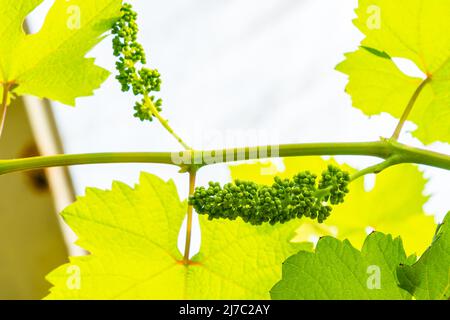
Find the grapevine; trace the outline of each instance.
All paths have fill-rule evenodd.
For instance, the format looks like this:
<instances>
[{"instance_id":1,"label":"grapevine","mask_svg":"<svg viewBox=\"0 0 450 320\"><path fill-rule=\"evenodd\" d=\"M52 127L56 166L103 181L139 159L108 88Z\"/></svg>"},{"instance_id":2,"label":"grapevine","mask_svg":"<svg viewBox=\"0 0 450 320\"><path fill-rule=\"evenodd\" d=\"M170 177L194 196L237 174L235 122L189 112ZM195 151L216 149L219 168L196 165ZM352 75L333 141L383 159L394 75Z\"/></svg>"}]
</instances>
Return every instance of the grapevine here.
<instances>
[{"instance_id":1,"label":"grapevine","mask_svg":"<svg viewBox=\"0 0 450 320\"><path fill-rule=\"evenodd\" d=\"M115 183L111 191L89 190L62 214L69 226L74 228L91 256L72 260L69 265L86 267L88 286L67 293L65 268L61 267L50 281L55 285L55 296L83 297L86 292L100 293L93 280L101 282L111 276L112 297L145 292L155 296L160 293L149 289L164 283L164 276L174 276L171 284L184 282L173 291L184 298L205 298L205 292L220 295L237 292L239 298L254 295L258 298L270 293L272 297L315 297L328 296L328 287L334 287L340 297L352 297L353 290L342 290L342 281L335 280L344 274L362 296L383 297L381 292L395 298L448 298L450 291L447 269L450 264L447 253L450 240L449 215L437 231L432 245L419 259L404 250L401 239L373 232L360 252L348 242L324 236L319 240L315 253L309 252L311 243L292 243L289 233L301 227L321 230L313 234L331 234L334 227L338 238L343 234L358 237L371 222L355 229L356 221L341 229L339 218L348 216L340 213L359 202L382 202L388 191L363 193L363 184L354 182L368 174L380 174L393 167L403 164L415 164L450 170L450 155L399 143L406 122L410 120L419 126L416 138L425 145L438 141L448 142L448 115L445 111L450 86L447 82L450 58L429 44L449 42L440 35L423 33L420 39L402 39L407 33L402 19L394 19L403 8L386 0L378 1L391 28L373 28L367 24L366 0L359 0L357 25L366 37L357 51L350 53L337 69L350 77L347 92L352 96L354 105L368 115L386 112L400 118L391 137L367 142L332 142L277 144L275 153L269 146L208 150L195 150L180 137L162 115L164 102L160 97L162 77L158 69L149 67L149 59L139 39L138 14L130 4L117 0L77 1L83 14L92 12L90 23L70 25L62 17L68 4L59 0L42 31L28 36L19 27L34 5L22 0L10 20L5 18L10 0L0 15L8 23L3 27L4 35L11 31L12 47L0 43L0 136L11 100L26 94L74 105L76 98L92 94L110 74L85 56L109 31L112 36L112 54L115 58L115 77L122 91L131 95L134 102L132 116L143 122L158 122L183 148L179 151L113 152L85 154L61 154L0 160L0 176L10 173L63 166L116 163L145 163L170 165L189 175L189 193L181 200L173 183L145 173L135 189ZM275 175L271 184L258 183L249 178L224 184L211 180L207 186L196 186L198 172L207 166L242 161L309 156L362 156L380 159L376 164L350 173L337 165L328 165L320 174L303 163L285 171L297 173L287 178ZM425 75L423 80L400 73L390 56L403 56L415 62ZM194 213L199 214L203 237L212 243L191 258ZM383 266L383 288L367 292L367 266L376 267L375 263ZM440 10L437 4L423 11L420 21L408 21L419 29L433 23ZM421 214L425 195L410 202L413 192L405 192L394 199L399 204L414 202L413 211ZM241 253L242 263L226 276L217 271L236 252ZM273 288L277 275L267 261L275 261L279 267L291 254L297 254L283 266L283 279ZM175 237L186 220L184 252L179 251ZM410 219L419 226L434 225L433 218L416 215ZM224 287L217 290L193 285L205 279ZM408 190L422 191L425 182L416 177ZM372 219L376 223L391 215L392 207L386 206L386 211ZM441 16L435 26L450 29L446 16ZM303 284L312 279L311 286L321 287L311 293ZM415 173L401 169L410 177L421 172L409 165ZM392 181L405 181L402 174L384 185L393 185ZM264 255L270 251L270 259L252 259ZM107 275L104 270L111 265L116 268ZM413 2L410 12L420 12ZM136 264L135 270L125 264L130 261ZM27 52L35 52L38 58L30 57ZM108 247L112 238L117 245ZM397 215L406 220L406 212ZM15 46L25 52L19 55ZM48 39L56 43L46 46ZM245 279L249 271L255 274Z\"/></svg>"}]
</instances>

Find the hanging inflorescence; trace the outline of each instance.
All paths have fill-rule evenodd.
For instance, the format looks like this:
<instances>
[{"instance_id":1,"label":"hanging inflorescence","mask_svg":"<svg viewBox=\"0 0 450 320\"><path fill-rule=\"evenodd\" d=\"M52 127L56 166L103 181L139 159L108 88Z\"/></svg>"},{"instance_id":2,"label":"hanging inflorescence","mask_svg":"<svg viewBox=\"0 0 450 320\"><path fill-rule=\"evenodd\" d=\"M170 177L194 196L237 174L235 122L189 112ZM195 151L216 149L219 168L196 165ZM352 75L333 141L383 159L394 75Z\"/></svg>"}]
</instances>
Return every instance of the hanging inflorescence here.
<instances>
[{"instance_id":1,"label":"hanging inflorescence","mask_svg":"<svg viewBox=\"0 0 450 320\"><path fill-rule=\"evenodd\" d=\"M317 184L317 176L307 171L299 173L291 179L283 179L276 177L272 186L259 185L253 182L243 181L238 180L233 183L226 184L222 189L219 183L210 182L208 188L200 187L195 190L194 194L190 197L189 202L199 214L208 215L209 219L225 219L234 220L240 217L246 222L254 225L284 223L293 219L306 217L322 223L330 216L332 209L331 205L335 205L343 202L345 195L349 192L348 187L350 180L349 174L334 166L330 166L323 173L320 180Z\"/></svg>"},{"instance_id":2,"label":"hanging inflorescence","mask_svg":"<svg viewBox=\"0 0 450 320\"><path fill-rule=\"evenodd\" d=\"M136 22L137 18L137 14L132 8L131 4L124 4L121 9L121 18L117 21L113 27L112 32L115 36L113 42L114 55L119 58L115 65L119 73L116 78L120 83L124 92L132 91L135 96L142 96L141 101L137 101L134 108L135 112L134 116L138 118L142 121L147 120L151 122L154 116L150 105L151 103L157 111L161 111L162 100L149 95L153 92L159 92L161 85L160 75L158 70L144 67L138 67L146 64L146 56L143 48L141 44L137 42L138 26Z\"/></svg>"}]
</instances>

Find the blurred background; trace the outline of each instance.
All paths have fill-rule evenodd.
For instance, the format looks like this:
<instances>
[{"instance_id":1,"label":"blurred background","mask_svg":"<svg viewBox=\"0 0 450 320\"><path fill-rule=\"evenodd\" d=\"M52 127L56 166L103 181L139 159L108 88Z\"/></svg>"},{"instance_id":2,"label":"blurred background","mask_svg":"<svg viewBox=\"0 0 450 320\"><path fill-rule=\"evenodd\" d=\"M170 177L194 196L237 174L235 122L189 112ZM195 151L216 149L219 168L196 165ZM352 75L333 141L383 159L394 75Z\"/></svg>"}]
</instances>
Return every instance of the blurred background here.
<instances>
[{"instance_id":1,"label":"blurred background","mask_svg":"<svg viewBox=\"0 0 450 320\"><path fill-rule=\"evenodd\" d=\"M162 1L136 0L131 2L139 13L140 39L147 52L150 67L158 68L164 80L161 95L164 100L163 115L185 140L195 148L217 148L282 143L377 140L381 136L390 136L398 121L386 114L369 118L351 106L350 97L345 94L346 77L333 69L343 58L343 54L356 49L362 36L352 24L357 0L180 0ZM0 188L3 192L0 208L0 299L30 299L43 297L49 289L44 277L50 270L66 261L68 254L83 254L82 250L72 245L74 237L59 219L57 213L88 187L109 188L114 179L133 185L137 182L141 171L151 172L165 179L174 179L182 199L187 195L187 176L178 174L176 168L160 165L127 164L123 165L94 165L8 175L0 177ZM133 117L134 96L123 93L112 75L93 97L77 99L77 108L31 99L19 100L8 118L8 130L0 142L1 158L8 158L39 154L120 151L171 151L180 149L176 141L157 123L142 123ZM429 181L425 192L432 195L424 210L440 221L448 209L448 190L450 174L441 170L421 167ZM111 38L107 38L88 55L98 58L96 63L113 72L115 60L111 48ZM227 165L214 165L199 172L199 186L212 180L225 182L230 180ZM53 0L47 0L27 18L31 31L37 33ZM358 169L374 163L376 159L356 157L338 157ZM401 142L422 146L408 132L415 128L409 122ZM437 151L450 153L449 145L437 143L429 147ZM198 251L200 239L197 227L193 255ZM415 72L405 64L404 71ZM282 169L281 160L275 162Z\"/></svg>"}]
</instances>

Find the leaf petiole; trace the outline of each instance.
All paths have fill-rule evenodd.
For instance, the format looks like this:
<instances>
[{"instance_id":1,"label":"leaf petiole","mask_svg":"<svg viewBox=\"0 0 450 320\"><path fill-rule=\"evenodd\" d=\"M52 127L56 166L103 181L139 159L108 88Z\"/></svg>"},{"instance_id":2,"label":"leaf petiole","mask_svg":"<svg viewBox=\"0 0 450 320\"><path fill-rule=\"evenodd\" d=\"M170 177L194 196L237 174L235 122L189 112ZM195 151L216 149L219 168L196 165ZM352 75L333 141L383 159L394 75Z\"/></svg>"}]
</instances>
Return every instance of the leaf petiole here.
<instances>
[{"instance_id":1,"label":"leaf petiole","mask_svg":"<svg viewBox=\"0 0 450 320\"><path fill-rule=\"evenodd\" d=\"M0 137L2 135L6 118L7 113L9 96L9 92L13 84L14 83L8 82L6 82L2 84L3 89L2 102L0 108Z\"/></svg>"},{"instance_id":2,"label":"leaf petiole","mask_svg":"<svg viewBox=\"0 0 450 320\"><path fill-rule=\"evenodd\" d=\"M408 104L404 111L394 132L391 138L394 141L398 140L399 138L404 125L406 122L415 104L421 93L427 84L431 81L431 77L427 77L419 86L416 90L408 103Z\"/></svg>"}]
</instances>

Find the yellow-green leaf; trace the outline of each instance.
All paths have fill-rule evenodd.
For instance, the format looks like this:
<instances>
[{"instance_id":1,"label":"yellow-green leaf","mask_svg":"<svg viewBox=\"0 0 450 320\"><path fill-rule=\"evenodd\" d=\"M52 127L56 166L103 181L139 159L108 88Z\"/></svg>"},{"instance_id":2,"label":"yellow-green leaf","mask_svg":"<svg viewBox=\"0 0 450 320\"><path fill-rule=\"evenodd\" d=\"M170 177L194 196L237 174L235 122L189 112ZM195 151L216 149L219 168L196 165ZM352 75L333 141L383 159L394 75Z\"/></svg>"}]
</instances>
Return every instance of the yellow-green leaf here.
<instances>
[{"instance_id":1,"label":"yellow-green leaf","mask_svg":"<svg viewBox=\"0 0 450 320\"><path fill-rule=\"evenodd\" d=\"M73 0L69 1L61 0L56 0L49 12L41 30L35 34L26 35L22 28L25 17L44 1L42 0L0 0L0 33L2 40L0 44L0 82L14 84L14 94L22 95L27 94L59 101L74 106L76 97L92 95L94 89L98 88L108 76L109 72L95 65L93 58L85 58L86 54L102 39L105 32L109 30L120 15L121 0Z\"/></svg>"},{"instance_id":2,"label":"yellow-green leaf","mask_svg":"<svg viewBox=\"0 0 450 320\"><path fill-rule=\"evenodd\" d=\"M359 50L346 56L346 60L337 66L338 70L350 76L347 91L352 97L354 105L368 115L373 115L387 112L396 117L400 117L414 94L426 77L427 81L416 102L408 119L414 122L419 127L413 134L423 142L428 144L437 141L450 142L450 82L450 21L448 17L450 13L450 3L440 0L359 0L355 24L366 36ZM416 64L424 74L424 79L415 78L405 75L396 66L391 57L408 59Z\"/></svg>"},{"instance_id":3,"label":"yellow-green leaf","mask_svg":"<svg viewBox=\"0 0 450 320\"><path fill-rule=\"evenodd\" d=\"M90 252L89 256L71 258L71 263L58 268L47 277L54 286L47 298L52 299L268 299L270 289L281 276L281 262L300 249L311 250L311 244L295 244L290 241L299 222L294 222L275 227L256 227L248 225L241 221L209 221L204 217L200 217L202 236L201 251L187 264L183 264L183 257L177 247L177 240L182 221L186 214L187 204L179 200L175 186L172 182L165 182L151 174L142 174L139 185L133 189L121 183L115 183L111 191L89 189L85 197L80 198L63 212L64 219L79 237L78 244Z\"/></svg>"}]
</instances>

